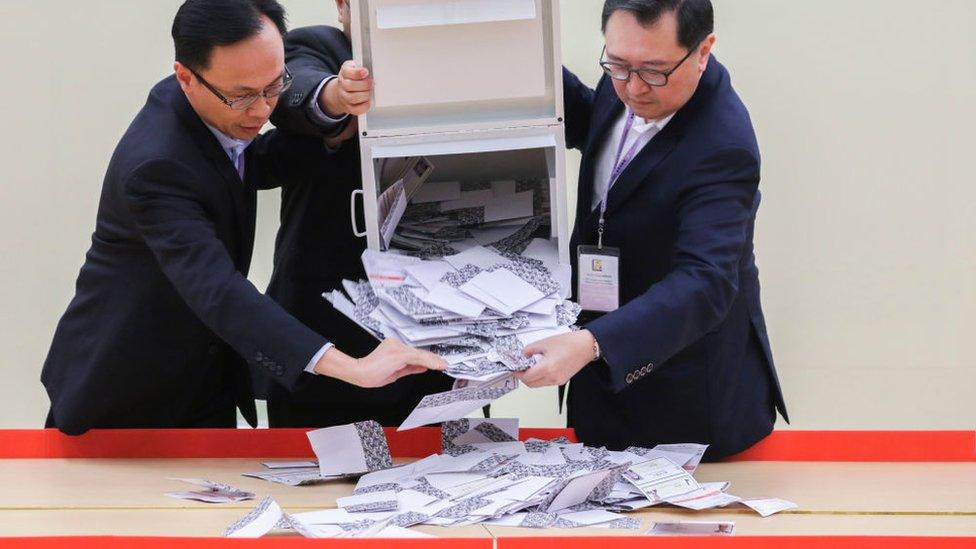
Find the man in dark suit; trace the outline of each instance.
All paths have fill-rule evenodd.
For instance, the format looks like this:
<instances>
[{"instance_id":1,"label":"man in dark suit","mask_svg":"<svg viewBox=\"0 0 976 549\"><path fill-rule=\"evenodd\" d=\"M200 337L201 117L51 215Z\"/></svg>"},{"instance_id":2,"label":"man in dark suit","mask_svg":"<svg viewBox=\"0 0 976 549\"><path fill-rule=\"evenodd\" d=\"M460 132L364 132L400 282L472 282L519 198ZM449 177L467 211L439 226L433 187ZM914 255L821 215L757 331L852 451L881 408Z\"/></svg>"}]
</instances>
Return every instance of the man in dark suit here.
<instances>
[{"instance_id":1,"label":"man in dark suit","mask_svg":"<svg viewBox=\"0 0 976 549\"><path fill-rule=\"evenodd\" d=\"M385 343L366 359L352 359L257 291L246 279L254 237L256 190L309 174L325 177L324 153L321 142L273 133L259 136L282 91L288 88L291 77L285 69L282 35L285 31L283 8L274 0L189 0L179 9L172 26L176 53L175 74L158 83L116 148L105 177L92 244L77 281L75 295L58 326L41 376L52 402L47 425L75 435L97 427L233 427L236 423L235 404L253 426L256 420L248 372L241 359L261 369L284 386L292 387L305 372L341 379L356 385L378 387L410 374L446 366L439 358L396 342Z\"/></svg>"},{"instance_id":2,"label":"man in dark suit","mask_svg":"<svg viewBox=\"0 0 976 549\"><path fill-rule=\"evenodd\" d=\"M358 280L365 277L360 260L366 241L352 233L350 192L361 187L361 168L355 116L368 112L373 83L367 71L353 63L349 32L349 8L344 0L336 0L343 31L328 25L294 29L285 38L286 60L295 82L284 94L271 120L282 131L325 139L333 152L331 169L323 182L307 178L282 187L281 225L275 247L275 267L267 294L302 322L356 356L370 352L378 342L321 298L322 293L341 287L342 279ZM264 381L270 426L301 427L326 426L373 419L385 425L399 425L424 395L449 389L453 380L440 373L430 372L400 380L386 387L370 389L357 387L333 378L307 376L293 392L275 383Z\"/></svg>"},{"instance_id":3,"label":"man in dark suit","mask_svg":"<svg viewBox=\"0 0 976 549\"><path fill-rule=\"evenodd\" d=\"M606 45L602 66L606 73L594 92L565 70L566 142L583 151L572 250L581 246L586 263L573 258L578 300L594 303L582 331L542 341L526 349L526 355L542 354L542 361L521 377L530 386L565 384L571 377L568 408L569 423L586 444L616 448L680 442L710 443L706 458L715 460L748 448L772 431L776 410L787 417L772 359L760 301L758 275L753 250L753 231L759 201L760 157L749 114L730 84L729 73L709 54L715 41L710 0L606 0L602 19ZM604 285L614 277L593 271L612 266L619 256L617 284Z\"/></svg>"}]
</instances>

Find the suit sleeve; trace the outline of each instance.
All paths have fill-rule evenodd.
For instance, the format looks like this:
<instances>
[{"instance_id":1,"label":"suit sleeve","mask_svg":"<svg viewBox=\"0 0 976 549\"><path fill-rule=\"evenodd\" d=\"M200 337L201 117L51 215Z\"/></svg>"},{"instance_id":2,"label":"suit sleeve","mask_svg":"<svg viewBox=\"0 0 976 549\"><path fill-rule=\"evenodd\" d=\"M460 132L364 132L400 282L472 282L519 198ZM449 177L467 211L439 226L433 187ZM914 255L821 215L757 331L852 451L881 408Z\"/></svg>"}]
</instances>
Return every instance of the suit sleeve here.
<instances>
[{"instance_id":1,"label":"suit sleeve","mask_svg":"<svg viewBox=\"0 0 976 549\"><path fill-rule=\"evenodd\" d=\"M257 138L247 149L247 169L260 171L261 177L247 179L260 190L287 186L293 184L326 182L332 176L334 152L329 150L321 137L301 134L273 129Z\"/></svg>"},{"instance_id":2,"label":"suit sleeve","mask_svg":"<svg viewBox=\"0 0 976 549\"><path fill-rule=\"evenodd\" d=\"M227 343L250 364L269 371L272 377L290 389L294 387L308 362L328 341L292 317L272 300L261 293L237 270L223 243L219 239L197 191L199 187L191 171L174 161L157 160L144 163L129 176L125 185L125 198L137 229L157 260L163 272L183 299L204 324Z\"/></svg>"},{"instance_id":3,"label":"suit sleeve","mask_svg":"<svg viewBox=\"0 0 976 549\"><path fill-rule=\"evenodd\" d=\"M615 311L598 318L586 326L598 341L609 369L611 387L618 391L627 387L639 373L652 371L671 357L709 332L725 318L738 292L738 266L748 235L748 228L754 217L759 178L759 159L754 152L739 147L717 151L708 155L687 174L687 180L676 203L678 226L673 269L669 274L642 294Z\"/></svg>"},{"instance_id":4,"label":"suit sleeve","mask_svg":"<svg viewBox=\"0 0 976 549\"><path fill-rule=\"evenodd\" d=\"M566 139L568 148L582 149L585 144L589 130L595 92L580 81L574 74L564 67L563 72L565 123Z\"/></svg>"},{"instance_id":5,"label":"suit sleeve","mask_svg":"<svg viewBox=\"0 0 976 549\"><path fill-rule=\"evenodd\" d=\"M296 133L309 136L327 137L340 133L348 122L348 118L340 123L325 123L311 115L311 109L317 98L315 92L323 80L335 76L343 63L352 57L345 36L337 29L326 26L296 28L285 36L286 63L293 77L292 86L283 93L271 119L275 126Z\"/></svg>"}]
</instances>

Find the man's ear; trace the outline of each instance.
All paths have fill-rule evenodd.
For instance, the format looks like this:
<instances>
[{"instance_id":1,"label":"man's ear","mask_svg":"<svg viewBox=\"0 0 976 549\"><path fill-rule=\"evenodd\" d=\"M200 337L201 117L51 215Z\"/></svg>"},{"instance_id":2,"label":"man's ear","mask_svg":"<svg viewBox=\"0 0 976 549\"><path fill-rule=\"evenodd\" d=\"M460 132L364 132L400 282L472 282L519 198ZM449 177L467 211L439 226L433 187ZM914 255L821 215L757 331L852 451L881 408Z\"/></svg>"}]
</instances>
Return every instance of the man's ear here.
<instances>
[{"instance_id":1,"label":"man's ear","mask_svg":"<svg viewBox=\"0 0 976 549\"><path fill-rule=\"evenodd\" d=\"M174 73L184 93L188 94L192 78L192 72L185 66L179 62L174 62Z\"/></svg>"},{"instance_id":2,"label":"man's ear","mask_svg":"<svg viewBox=\"0 0 976 549\"><path fill-rule=\"evenodd\" d=\"M704 39L699 47L699 58L698 63L700 72L704 72L706 70L711 51L716 41L716 37L714 33Z\"/></svg>"}]
</instances>

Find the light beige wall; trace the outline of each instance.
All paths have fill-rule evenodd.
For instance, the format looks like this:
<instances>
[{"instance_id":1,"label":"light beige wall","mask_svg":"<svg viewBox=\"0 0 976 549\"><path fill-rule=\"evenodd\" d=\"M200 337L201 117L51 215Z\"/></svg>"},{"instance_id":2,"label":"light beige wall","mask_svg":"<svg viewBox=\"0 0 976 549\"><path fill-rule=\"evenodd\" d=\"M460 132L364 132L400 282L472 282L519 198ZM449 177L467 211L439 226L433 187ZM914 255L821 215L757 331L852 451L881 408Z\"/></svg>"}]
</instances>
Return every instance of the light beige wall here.
<instances>
[{"instance_id":1,"label":"light beige wall","mask_svg":"<svg viewBox=\"0 0 976 549\"><path fill-rule=\"evenodd\" d=\"M761 207L756 239L768 323L786 397L797 428L972 428L976 423L976 364L971 353L976 309L976 189L971 171L976 88L976 44L968 29L976 16L976 4L967 0L938 0L923 3L900 0L715 0L719 41L716 54L731 70L735 84L752 113L764 157ZM48 405L38 378L54 327L68 300L92 230L102 175L113 147L154 82L170 71L172 57L169 27L179 1L71 0L6 0L0 3L0 60L5 78L0 90L0 114L8 130L0 139L0 304L0 375L0 427L37 427ZM600 45L598 0L562 0L564 62L588 82L596 83ZM496 403L496 415L518 415L529 425L558 425L554 391L521 390ZM262 195L253 279L262 288L268 278L278 204L275 192ZM331 0L285 0L293 26L335 21ZM570 155L570 173L575 174L579 157Z\"/></svg>"}]
</instances>

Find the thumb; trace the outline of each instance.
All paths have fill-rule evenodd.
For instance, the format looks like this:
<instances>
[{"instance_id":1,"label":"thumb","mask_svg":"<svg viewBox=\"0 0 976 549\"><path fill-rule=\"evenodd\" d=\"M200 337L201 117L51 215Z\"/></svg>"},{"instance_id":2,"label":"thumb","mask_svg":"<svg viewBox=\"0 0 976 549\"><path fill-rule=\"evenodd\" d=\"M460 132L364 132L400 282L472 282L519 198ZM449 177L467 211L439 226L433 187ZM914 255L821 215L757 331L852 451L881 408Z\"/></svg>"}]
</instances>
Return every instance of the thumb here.
<instances>
[{"instance_id":1,"label":"thumb","mask_svg":"<svg viewBox=\"0 0 976 549\"><path fill-rule=\"evenodd\" d=\"M430 352L416 349L408 361L412 365L422 366L428 369L442 371L446 370L448 366L446 362L440 357Z\"/></svg>"},{"instance_id":2,"label":"thumb","mask_svg":"<svg viewBox=\"0 0 976 549\"><path fill-rule=\"evenodd\" d=\"M369 73L368 69L359 66L353 59L343 64L341 70L345 78L355 80L362 80L368 77Z\"/></svg>"}]
</instances>

